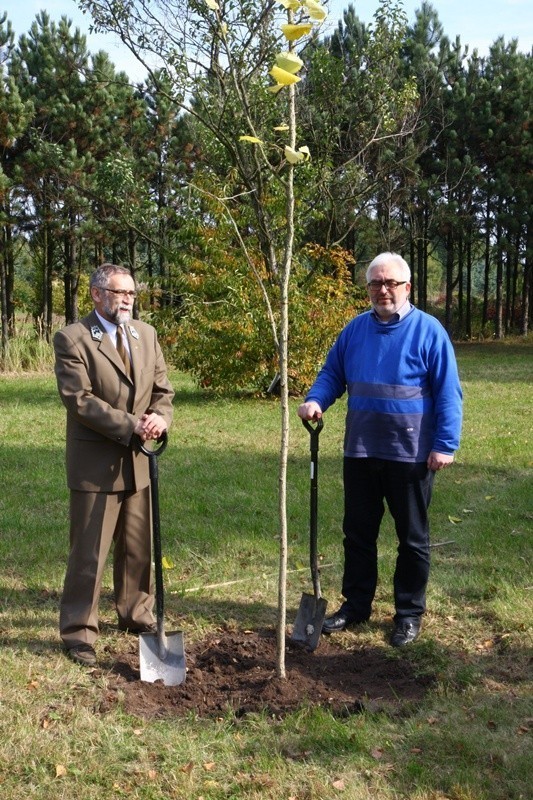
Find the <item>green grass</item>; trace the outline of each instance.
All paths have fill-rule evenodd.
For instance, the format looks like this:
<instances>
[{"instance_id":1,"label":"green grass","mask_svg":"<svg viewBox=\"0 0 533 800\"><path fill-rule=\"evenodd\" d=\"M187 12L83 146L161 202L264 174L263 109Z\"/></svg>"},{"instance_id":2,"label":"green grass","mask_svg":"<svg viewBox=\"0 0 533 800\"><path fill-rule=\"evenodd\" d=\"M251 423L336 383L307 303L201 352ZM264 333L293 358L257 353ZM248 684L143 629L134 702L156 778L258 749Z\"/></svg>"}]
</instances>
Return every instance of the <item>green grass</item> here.
<instances>
[{"instance_id":1,"label":"green grass","mask_svg":"<svg viewBox=\"0 0 533 800\"><path fill-rule=\"evenodd\" d=\"M99 711L109 678L105 671L89 675L66 659L57 640L57 614L68 542L67 493L64 475L64 416L52 374L3 376L0 382L1 490L0 499L0 793L11 800L102 800L110 798L223 800L233 798L387 800L516 800L530 796L532 704L531 699L532 610L531 539L533 512L531 501L532 452L531 429L533 344L459 344L457 350L465 397L464 436L455 467L437 476L432 509L433 564L423 636L406 654L390 650L384 636L392 615L391 582L396 543L390 519L386 519L380 541L380 578L374 616L378 624L354 635L389 658L408 659L421 674L438 675L436 685L419 706L401 705L397 714L368 711L339 720L320 708L306 708L279 721L258 714L237 721L230 714L217 720L183 719L152 721L128 717L119 704L105 714ZM185 376L172 375L177 392L176 415L168 449L160 462L161 520L165 554L175 566L165 572L169 626L176 621L191 641L228 620L241 627L276 624L278 533L277 511L279 408L275 401L213 398L198 392ZM344 401L329 409L320 442L319 527L323 591L332 608L338 602L341 570L340 510L342 502L341 467ZM294 399L289 464L289 622L293 621L301 593L310 589L307 562L309 460L308 437L297 418ZM109 569L100 611L105 621L114 622ZM120 635L106 630L97 643L100 649Z\"/></svg>"}]
</instances>

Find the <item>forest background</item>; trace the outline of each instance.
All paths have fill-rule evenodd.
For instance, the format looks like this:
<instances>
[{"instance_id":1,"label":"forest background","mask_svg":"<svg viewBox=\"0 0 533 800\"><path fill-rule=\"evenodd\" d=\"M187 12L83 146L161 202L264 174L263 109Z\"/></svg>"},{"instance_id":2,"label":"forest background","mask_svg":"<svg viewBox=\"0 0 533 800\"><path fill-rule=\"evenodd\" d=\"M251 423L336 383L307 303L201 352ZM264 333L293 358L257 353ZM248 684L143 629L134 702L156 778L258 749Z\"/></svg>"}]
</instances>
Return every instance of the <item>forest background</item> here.
<instances>
[{"instance_id":1,"label":"forest background","mask_svg":"<svg viewBox=\"0 0 533 800\"><path fill-rule=\"evenodd\" d=\"M141 289L138 311L157 324L168 361L193 375L200 385L222 390L241 388L265 391L278 371L278 354L264 307L265 295L275 308L280 287L257 212L259 201L277 235L287 222L282 185L287 166L286 129L268 71L281 42L273 24L283 5L246 0L218 4L217 20L228 20L233 37L230 61L214 28L212 3L156 0L172 31L194 31L164 51L160 69L149 69L145 82L132 84L103 51L91 55L83 36L63 18L57 24L43 11L17 43L5 14L0 24L0 184L2 369L20 366L22 332L31 338L23 357L33 367L36 353L47 353L54 328L88 311L88 274L104 259L129 265ZM441 319L454 339L528 335L531 319L531 166L530 107L532 88L531 54L520 53L516 41L496 40L485 57L446 36L435 8L424 2L409 24L399 3L380 2L372 24L363 24L350 5L332 35L322 36L315 28L299 50L304 65L296 96L298 140L309 154L293 170L296 205L294 258L290 282L291 343L289 373L291 392L301 392L313 377L336 333L354 313L366 307L363 272L374 255L387 248L403 253L413 269L412 301ZM250 133L250 108L259 144L267 140L275 155L269 159L270 176L252 152L258 145L239 138ZM94 13L114 4L79 3ZM236 103L234 85L246 90ZM145 2L125 4L142 12ZM242 179L251 174L253 190ZM110 22L100 15L102 30Z\"/></svg>"}]
</instances>

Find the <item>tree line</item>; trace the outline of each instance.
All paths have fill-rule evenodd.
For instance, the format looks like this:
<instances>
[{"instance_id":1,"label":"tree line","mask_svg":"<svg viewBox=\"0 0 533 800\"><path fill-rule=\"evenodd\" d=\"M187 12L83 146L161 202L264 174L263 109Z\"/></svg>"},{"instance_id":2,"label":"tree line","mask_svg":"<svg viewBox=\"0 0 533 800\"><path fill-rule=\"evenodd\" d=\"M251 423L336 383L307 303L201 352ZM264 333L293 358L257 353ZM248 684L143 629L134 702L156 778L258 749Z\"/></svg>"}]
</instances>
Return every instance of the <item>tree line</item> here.
<instances>
[{"instance_id":1,"label":"tree line","mask_svg":"<svg viewBox=\"0 0 533 800\"><path fill-rule=\"evenodd\" d=\"M244 384L263 386L276 368L276 354L262 306L265 297L275 302L278 287L276 242L283 240L286 218L283 168L294 151L295 268L291 278L295 346L294 379L296 387L312 375L341 320L363 304L364 268L376 253L388 248L403 253L413 270L413 301L440 317L453 337L527 335L531 323L531 165L533 157L529 124L532 83L531 55L518 52L517 41L496 40L485 57L445 35L435 8L425 1L409 24L398 2L381 0L371 25L362 24L350 4L332 35L311 35L299 51L304 66L296 94L299 148L286 150L285 129L269 72L281 38L275 24L280 3L245 0L216 3L216 27L210 3L158 0L172 47L159 36L124 22L116 2L80 0L102 30L115 30L142 60L150 50L160 58L156 69L147 58L147 80L134 86L103 52L89 53L84 37L64 17L56 24L44 10L16 42L7 15L0 18L0 290L3 353L17 332L17 311L30 313L41 336L49 340L59 315L71 322L87 309L87 275L104 259L128 265L141 285L141 304L156 317L172 362L195 373L203 385ZM305 364L305 341L320 339ZM132 3L140 20L145 0Z\"/></svg>"}]
</instances>

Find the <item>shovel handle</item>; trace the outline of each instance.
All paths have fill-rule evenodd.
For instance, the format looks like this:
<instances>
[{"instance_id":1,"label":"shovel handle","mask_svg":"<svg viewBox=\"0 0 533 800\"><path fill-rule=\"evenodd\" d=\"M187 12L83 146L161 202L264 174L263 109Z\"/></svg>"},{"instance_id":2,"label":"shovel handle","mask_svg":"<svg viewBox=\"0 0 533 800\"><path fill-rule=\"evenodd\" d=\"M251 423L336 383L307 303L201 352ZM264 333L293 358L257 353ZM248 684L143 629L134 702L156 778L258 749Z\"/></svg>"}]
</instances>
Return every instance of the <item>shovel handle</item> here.
<instances>
[{"instance_id":1,"label":"shovel handle","mask_svg":"<svg viewBox=\"0 0 533 800\"><path fill-rule=\"evenodd\" d=\"M324 425L323 419L324 418L320 417L314 420L315 424L314 427L308 419L302 419L303 424L310 434L312 443L314 439L318 440L318 437Z\"/></svg>"},{"instance_id":2,"label":"shovel handle","mask_svg":"<svg viewBox=\"0 0 533 800\"><path fill-rule=\"evenodd\" d=\"M140 448L143 453L147 456L155 456L159 457L163 453L167 446L168 442L168 436L166 431L156 440L155 440L159 447L147 447L145 443L142 443Z\"/></svg>"},{"instance_id":3,"label":"shovel handle","mask_svg":"<svg viewBox=\"0 0 533 800\"><path fill-rule=\"evenodd\" d=\"M164 633L164 591L162 557L162 549L160 527L159 500L159 483L158 478L159 472L157 460L165 449L168 441L167 433L165 432L156 440L160 447L149 448L143 442L140 449L149 459L149 468L152 522L152 532L154 556L156 614L158 638L160 653L163 660L163 651L166 651L166 643Z\"/></svg>"},{"instance_id":4,"label":"shovel handle","mask_svg":"<svg viewBox=\"0 0 533 800\"><path fill-rule=\"evenodd\" d=\"M318 560L318 465L319 435L324 425L322 418L317 418L314 426L307 420L301 420L310 434L311 469L310 482L310 567L315 599L318 600L321 598L321 590Z\"/></svg>"}]
</instances>

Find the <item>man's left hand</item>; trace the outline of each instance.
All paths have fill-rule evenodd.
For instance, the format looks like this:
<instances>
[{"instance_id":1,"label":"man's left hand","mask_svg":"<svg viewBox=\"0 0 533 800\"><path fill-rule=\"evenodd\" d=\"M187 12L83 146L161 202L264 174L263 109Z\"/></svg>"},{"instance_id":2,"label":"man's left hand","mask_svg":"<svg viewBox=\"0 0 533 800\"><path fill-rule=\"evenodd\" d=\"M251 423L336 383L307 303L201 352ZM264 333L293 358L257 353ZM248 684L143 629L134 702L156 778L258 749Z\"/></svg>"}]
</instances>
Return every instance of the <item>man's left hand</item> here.
<instances>
[{"instance_id":1,"label":"man's left hand","mask_svg":"<svg viewBox=\"0 0 533 800\"><path fill-rule=\"evenodd\" d=\"M452 464L454 460L454 456L449 454L444 454L433 451L428 456L427 465L429 469L435 472L448 466Z\"/></svg>"}]
</instances>

